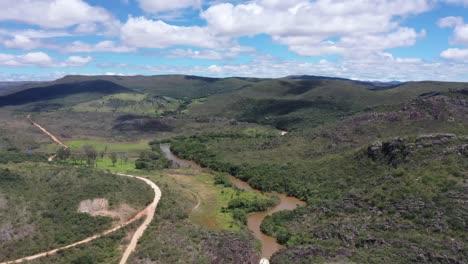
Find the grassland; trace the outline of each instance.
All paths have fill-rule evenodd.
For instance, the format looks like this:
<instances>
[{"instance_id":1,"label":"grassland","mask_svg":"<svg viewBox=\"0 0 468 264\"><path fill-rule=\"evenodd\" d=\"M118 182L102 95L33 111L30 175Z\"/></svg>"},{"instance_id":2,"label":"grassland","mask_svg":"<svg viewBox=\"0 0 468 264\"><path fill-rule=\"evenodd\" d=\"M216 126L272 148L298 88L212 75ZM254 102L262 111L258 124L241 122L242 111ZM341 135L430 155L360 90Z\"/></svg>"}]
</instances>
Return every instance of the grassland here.
<instances>
[{"instance_id":1,"label":"grassland","mask_svg":"<svg viewBox=\"0 0 468 264\"><path fill-rule=\"evenodd\" d=\"M239 231L245 228L245 219L236 218L236 211L243 208L233 207L233 201L243 201L244 204L251 204L258 200L264 199L267 200L272 198L263 196L252 192L241 191L230 186L225 186L221 184L216 184L215 175L207 173L193 172L178 173L177 171L169 174L182 187L187 189L193 194L195 194L200 201L200 205L190 213L190 219L192 223L207 227L212 230L222 230ZM244 213L249 213L249 210Z\"/></svg>"},{"instance_id":2,"label":"grassland","mask_svg":"<svg viewBox=\"0 0 468 264\"><path fill-rule=\"evenodd\" d=\"M65 144L75 151L81 150L84 145L91 145L95 147L99 151L104 151L107 149L108 152L138 152L146 150L149 150L148 141L130 142L109 142L94 140L72 140L70 141L65 141Z\"/></svg>"}]
</instances>

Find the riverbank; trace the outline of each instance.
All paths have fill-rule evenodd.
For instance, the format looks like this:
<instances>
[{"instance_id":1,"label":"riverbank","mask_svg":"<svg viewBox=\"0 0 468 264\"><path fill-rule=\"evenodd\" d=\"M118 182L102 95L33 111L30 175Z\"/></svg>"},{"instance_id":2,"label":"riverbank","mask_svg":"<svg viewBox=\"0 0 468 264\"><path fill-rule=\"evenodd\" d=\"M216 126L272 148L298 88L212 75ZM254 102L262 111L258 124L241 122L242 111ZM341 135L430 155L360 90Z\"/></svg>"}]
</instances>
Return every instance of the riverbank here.
<instances>
[{"instance_id":1,"label":"riverbank","mask_svg":"<svg viewBox=\"0 0 468 264\"><path fill-rule=\"evenodd\" d=\"M252 213L247 216L247 226L254 236L261 241L262 245L261 254L263 258L269 258L276 252L284 247L282 244L277 243L276 239L261 232L260 226L263 221L268 215L272 215L273 213L285 210L293 210L299 206L305 205L305 202L293 197L289 197L283 194L269 193L265 193L252 188L248 183L232 176L228 177L233 185L242 190L270 195L274 195L278 197L280 201L277 205L267 210L267 211ZM201 166L192 161L184 160L179 158L172 153L168 144L161 144L161 149L166 156L166 158L170 160L178 166L182 168L202 169Z\"/></svg>"}]
</instances>

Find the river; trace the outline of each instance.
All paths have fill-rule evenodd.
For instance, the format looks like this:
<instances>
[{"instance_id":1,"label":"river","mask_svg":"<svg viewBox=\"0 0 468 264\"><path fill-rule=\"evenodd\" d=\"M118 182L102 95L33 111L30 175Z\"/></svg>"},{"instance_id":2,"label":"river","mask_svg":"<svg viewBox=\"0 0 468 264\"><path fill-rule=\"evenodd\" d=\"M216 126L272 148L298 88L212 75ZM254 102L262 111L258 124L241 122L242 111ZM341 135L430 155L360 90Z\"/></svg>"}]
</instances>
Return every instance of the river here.
<instances>
[{"instance_id":1,"label":"river","mask_svg":"<svg viewBox=\"0 0 468 264\"><path fill-rule=\"evenodd\" d=\"M252 188L249 184L233 176L230 176L230 180L237 188L248 191L252 191L257 193L270 194L277 196L280 200L279 204L267 210L267 211L252 213L248 215L248 227L255 237L262 242L262 257L269 258L277 251L283 248L284 246L276 242L276 239L261 232L260 226L265 217L279 211L286 210L293 210L299 206L305 205L305 202L293 197L282 194L265 193ZM168 159L177 164L183 168L201 169L201 166L192 161L180 159L172 153L168 144L162 144L161 149Z\"/></svg>"}]
</instances>

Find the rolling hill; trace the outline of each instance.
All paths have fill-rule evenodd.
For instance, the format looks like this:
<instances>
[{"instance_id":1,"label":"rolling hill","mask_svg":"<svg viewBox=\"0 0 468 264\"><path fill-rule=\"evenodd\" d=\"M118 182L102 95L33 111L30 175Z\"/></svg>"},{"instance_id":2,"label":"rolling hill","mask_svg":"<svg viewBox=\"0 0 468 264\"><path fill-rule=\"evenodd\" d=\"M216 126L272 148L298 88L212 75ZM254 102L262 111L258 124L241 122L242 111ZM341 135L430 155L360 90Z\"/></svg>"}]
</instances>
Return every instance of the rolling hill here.
<instances>
[{"instance_id":1,"label":"rolling hill","mask_svg":"<svg viewBox=\"0 0 468 264\"><path fill-rule=\"evenodd\" d=\"M280 212L266 218L260 228L286 247L272 255L271 263L466 263L468 258L466 245L468 214L467 180L468 175L468 83L436 82L377 83L318 76L293 76L277 79L233 78L211 78L177 75L160 76L68 76L53 82L29 84L14 88L0 98L0 117L5 125L3 138L21 140L25 125L24 112L32 112L36 119L63 138L72 139L98 139L99 144L104 145L118 138L133 142L143 139L150 140L153 151L162 143L170 143L173 151L183 158L193 160L220 175L230 174L249 183L252 187L265 192L285 193L305 201L307 205L291 212ZM171 223L166 226L156 223L151 236L142 241L139 257L159 251L161 245L155 234L165 241L187 239L186 233L196 234L189 239L199 239L201 227L183 231L173 240L173 232L166 231L175 226ZM164 259L177 259L183 250L173 242L164 244ZM216 246L206 249L188 250L199 256ZM165 205L163 200L161 213L167 212L175 202ZM182 204L178 191L168 195ZM189 224L175 213L172 218ZM243 249L251 249L246 242ZM280 134L278 129L290 132ZM12 147L0 141L7 148ZM158 179L166 179L158 174Z\"/></svg>"}]
</instances>

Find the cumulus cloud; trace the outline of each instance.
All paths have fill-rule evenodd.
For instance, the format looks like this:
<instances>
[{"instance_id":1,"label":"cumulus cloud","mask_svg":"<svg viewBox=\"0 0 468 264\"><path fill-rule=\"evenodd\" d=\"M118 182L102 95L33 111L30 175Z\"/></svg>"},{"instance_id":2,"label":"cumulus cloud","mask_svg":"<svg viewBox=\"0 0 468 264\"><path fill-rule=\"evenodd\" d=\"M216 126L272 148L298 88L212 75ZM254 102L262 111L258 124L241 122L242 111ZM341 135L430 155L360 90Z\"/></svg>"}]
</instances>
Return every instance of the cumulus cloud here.
<instances>
[{"instance_id":1,"label":"cumulus cloud","mask_svg":"<svg viewBox=\"0 0 468 264\"><path fill-rule=\"evenodd\" d=\"M98 23L105 27L107 31L115 31L119 22L105 9L98 7L92 6L81 0L17 0L13 1L0 1L0 21L14 21L33 25L37 25L46 28L65 28L76 25L84 25L80 27L84 27L93 23Z\"/></svg>"},{"instance_id":2,"label":"cumulus cloud","mask_svg":"<svg viewBox=\"0 0 468 264\"><path fill-rule=\"evenodd\" d=\"M468 62L468 49L451 48L442 52L440 56L445 59L452 60L454 60Z\"/></svg>"},{"instance_id":3,"label":"cumulus cloud","mask_svg":"<svg viewBox=\"0 0 468 264\"><path fill-rule=\"evenodd\" d=\"M208 28L193 26L179 26L171 25L159 20L158 21L144 18L145 17L130 17L126 23L122 26L121 33L122 40L126 45L141 48L164 48L174 46L190 46L204 48L210 48L217 49L221 48L229 43L229 38L215 36Z\"/></svg>"},{"instance_id":4,"label":"cumulus cloud","mask_svg":"<svg viewBox=\"0 0 468 264\"><path fill-rule=\"evenodd\" d=\"M35 39L55 38L56 37L67 37L72 36L72 34L64 30L60 30L48 29L47 30L41 29L40 30L32 29L12 30L0 29L0 35L13 37L12 36L20 35L28 38Z\"/></svg>"},{"instance_id":5,"label":"cumulus cloud","mask_svg":"<svg viewBox=\"0 0 468 264\"><path fill-rule=\"evenodd\" d=\"M145 11L151 13L156 13L172 11L181 9L190 8L200 8L202 3L202 0L172 0L168 1L152 0L138 0L140 7Z\"/></svg>"},{"instance_id":6,"label":"cumulus cloud","mask_svg":"<svg viewBox=\"0 0 468 264\"><path fill-rule=\"evenodd\" d=\"M89 57L71 56L62 62L58 62L47 54L43 52L31 52L26 54L16 55L0 53L0 66L6 66L21 67L25 66L42 67L81 67L86 65L93 60Z\"/></svg>"},{"instance_id":7,"label":"cumulus cloud","mask_svg":"<svg viewBox=\"0 0 468 264\"><path fill-rule=\"evenodd\" d=\"M438 25L441 27L453 27L454 31L450 41L451 44L457 44L461 45L468 46L468 24L465 24L462 17L456 17L450 16L452 17L447 17L443 18L438 21ZM444 59L451 60L459 61L468 62L468 48L463 49L457 48L450 48L441 52L440 57Z\"/></svg>"},{"instance_id":8,"label":"cumulus cloud","mask_svg":"<svg viewBox=\"0 0 468 264\"><path fill-rule=\"evenodd\" d=\"M5 66L35 66L46 67L52 65L53 60L48 54L41 52L32 52L21 55L17 55L5 54L0 53L0 65Z\"/></svg>"},{"instance_id":9,"label":"cumulus cloud","mask_svg":"<svg viewBox=\"0 0 468 264\"><path fill-rule=\"evenodd\" d=\"M256 1L245 4L234 5L229 3L225 3L212 6L202 13L202 17L207 21L209 27L220 34L225 34L234 36L253 35L264 33L276 36L296 36L311 35L321 39L329 37L354 34L363 34L383 32L394 29L397 25L393 18L397 16L403 16L420 13L426 11L431 7L427 0L415 0L411 1L403 0L383 0L369 1L359 0L337 1L330 0L304 1L270 1Z\"/></svg>"},{"instance_id":10,"label":"cumulus cloud","mask_svg":"<svg viewBox=\"0 0 468 264\"><path fill-rule=\"evenodd\" d=\"M269 34L274 41L288 46L290 50L304 56L317 56L334 54L353 53L358 49L362 52L366 50L373 52L395 47L414 45L418 38L424 37L425 31L417 32L413 29L400 27L396 18L424 12L432 8L429 0L416 0L412 1L400 0L378 0L374 1L354 0L343 1L323 0L312 1L296 0L290 1L268 0L259 0L235 5L228 3L224 3L211 6L200 15L207 21L207 27L218 35L231 37L252 36L259 34Z\"/></svg>"},{"instance_id":11,"label":"cumulus cloud","mask_svg":"<svg viewBox=\"0 0 468 264\"><path fill-rule=\"evenodd\" d=\"M456 17L450 16L452 17L446 17L439 20L438 25L441 27L452 27L454 28L454 32L451 41L454 44L468 45L468 24L465 24L463 18L461 17Z\"/></svg>"},{"instance_id":12,"label":"cumulus cloud","mask_svg":"<svg viewBox=\"0 0 468 264\"><path fill-rule=\"evenodd\" d=\"M64 47L60 48L60 51L67 53L80 53L103 52L109 52L122 53L135 51L135 49L129 47L118 45L113 41L102 41L95 44L90 44L80 41L75 41L68 45Z\"/></svg>"},{"instance_id":13,"label":"cumulus cloud","mask_svg":"<svg viewBox=\"0 0 468 264\"><path fill-rule=\"evenodd\" d=\"M461 25L463 25L463 21L464 22L462 17L458 17L450 16L449 17L445 17L439 20L438 23L439 27L443 28L448 27L453 27Z\"/></svg>"},{"instance_id":14,"label":"cumulus cloud","mask_svg":"<svg viewBox=\"0 0 468 264\"><path fill-rule=\"evenodd\" d=\"M220 63L207 66L165 66L117 64L110 63L99 65L101 67L107 69L117 69L120 71L127 71L144 72L147 74L189 74L216 77L227 77L231 76L246 77L260 77L277 78L289 75L316 75L341 77L362 80L385 81L416 81L420 80L459 81L468 81L468 77L465 72L468 72L468 65L463 63L427 61L417 58L406 57L404 58L394 56L388 53L383 52L381 53L375 53L368 57L359 59L357 58L345 58L336 62L329 61L324 59L317 62L286 61L267 57L254 60L247 63L238 64L232 63ZM443 68L443 73L439 70Z\"/></svg>"},{"instance_id":15,"label":"cumulus cloud","mask_svg":"<svg viewBox=\"0 0 468 264\"><path fill-rule=\"evenodd\" d=\"M166 57L171 58L188 58L197 59L218 60L222 60L234 58L238 56L242 53L250 52L254 52L255 50L254 48L248 47L237 46L228 49L224 51L210 50L205 49L205 50L181 49L174 49L169 51L165 53Z\"/></svg>"},{"instance_id":16,"label":"cumulus cloud","mask_svg":"<svg viewBox=\"0 0 468 264\"><path fill-rule=\"evenodd\" d=\"M287 45L290 49L300 55L307 56L321 56L333 54L341 54L347 56L367 56L367 54L397 47L410 46L414 45L419 38L425 37L426 33L424 30L417 32L413 29L409 28L398 28L394 31L386 33L362 35L362 36L351 35L340 38L338 42L327 40L323 41L308 37L274 37L273 39L277 42Z\"/></svg>"},{"instance_id":17,"label":"cumulus cloud","mask_svg":"<svg viewBox=\"0 0 468 264\"><path fill-rule=\"evenodd\" d=\"M59 64L63 67L81 67L86 65L90 63L93 59L92 57L88 56L82 57L84 56L70 56L69 58L65 60L62 64Z\"/></svg>"},{"instance_id":18,"label":"cumulus cloud","mask_svg":"<svg viewBox=\"0 0 468 264\"><path fill-rule=\"evenodd\" d=\"M7 48L14 49L18 49L29 50L37 48L41 46L42 44L41 42L35 39L32 39L26 36L22 35L16 35L11 39L10 39L3 41L3 45Z\"/></svg>"}]
</instances>

